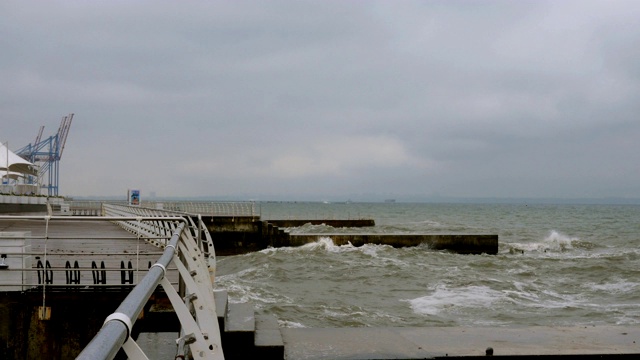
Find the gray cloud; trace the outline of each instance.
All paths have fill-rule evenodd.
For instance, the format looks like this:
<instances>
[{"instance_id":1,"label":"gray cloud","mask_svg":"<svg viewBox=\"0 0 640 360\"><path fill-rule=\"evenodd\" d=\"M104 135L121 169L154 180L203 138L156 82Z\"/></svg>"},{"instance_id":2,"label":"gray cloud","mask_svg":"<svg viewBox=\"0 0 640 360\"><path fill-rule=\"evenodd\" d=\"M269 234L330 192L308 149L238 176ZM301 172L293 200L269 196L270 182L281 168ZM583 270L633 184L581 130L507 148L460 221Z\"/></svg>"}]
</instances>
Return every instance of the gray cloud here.
<instances>
[{"instance_id":1,"label":"gray cloud","mask_svg":"<svg viewBox=\"0 0 640 360\"><path fill-rule=\"evenodd\" d=\"M114 195L134 186L166 196L193 196L197 195L308 198L370 194L526 197L640 197L640 172L637 165L640 95L640 6L634 1L457 1L343 2L339 1L117 2L40 2L38 6L9 0L0 4L0 112L3 138L13 150L32 141L40 124L53 134L61 117L72 111L76 114L62 162L61 192L74 195Z\"/></svg>"}]
</instances>

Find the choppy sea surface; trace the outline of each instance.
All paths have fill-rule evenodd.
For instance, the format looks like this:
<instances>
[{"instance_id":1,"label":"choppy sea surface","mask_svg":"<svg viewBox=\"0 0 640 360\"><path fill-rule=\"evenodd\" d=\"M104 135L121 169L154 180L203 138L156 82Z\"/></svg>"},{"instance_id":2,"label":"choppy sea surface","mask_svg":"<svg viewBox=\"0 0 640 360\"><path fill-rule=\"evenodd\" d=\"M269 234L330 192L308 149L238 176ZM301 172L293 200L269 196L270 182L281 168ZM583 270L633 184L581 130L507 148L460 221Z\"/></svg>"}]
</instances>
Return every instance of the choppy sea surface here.
<instances>
[{"instance_id":1,"label":"choppy sea surface","mask_svg":"<svg viewBox=\"0 0 640 360\"><path fill-rule=\"evenodd\" d=\"M373 218L377 225L372 228L334 228L323 225L286 229L293 233L314 232L392 233L499 234L499 255L461 255L445 251L434 251L425 246L402 248L378 245L352 246L335 246L329 237L305 246L273 249L242 255L218 258L216 287L228 290L232 302L251 301L259 312L273 314L284 327L450 326L615 325L635 325L640 323L640 205L423 204L413 203L261 203L262 219L336 219Z\"/></svg>"}]
</instances>

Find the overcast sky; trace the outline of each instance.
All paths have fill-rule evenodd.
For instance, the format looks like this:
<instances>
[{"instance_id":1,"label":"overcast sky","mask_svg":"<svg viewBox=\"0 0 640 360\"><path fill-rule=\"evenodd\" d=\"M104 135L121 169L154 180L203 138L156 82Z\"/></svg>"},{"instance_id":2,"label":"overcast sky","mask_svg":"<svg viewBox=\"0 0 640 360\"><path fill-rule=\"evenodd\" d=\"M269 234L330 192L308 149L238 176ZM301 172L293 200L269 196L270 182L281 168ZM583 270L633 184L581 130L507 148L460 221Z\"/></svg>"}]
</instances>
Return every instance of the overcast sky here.
<instances>
[{"instance_id":1,"label":"overcast sky","mask_svg":"<svg viewBox=\"0 0 640 360\"><path fill-rule=\"evenodd\" d=\"M409 198L413 196L583 198L613 197L640 198L640 1L72 1L5 1L0 2L0 138L12 151L33 142L41 125L45 125L45 136L54 135L64 115L75 114L60 166L60 193L67 195L125 195L128 188L140 188L143 196L231 196L240 199L309 199L371 196Z\"/></svg>"}]
</instances>

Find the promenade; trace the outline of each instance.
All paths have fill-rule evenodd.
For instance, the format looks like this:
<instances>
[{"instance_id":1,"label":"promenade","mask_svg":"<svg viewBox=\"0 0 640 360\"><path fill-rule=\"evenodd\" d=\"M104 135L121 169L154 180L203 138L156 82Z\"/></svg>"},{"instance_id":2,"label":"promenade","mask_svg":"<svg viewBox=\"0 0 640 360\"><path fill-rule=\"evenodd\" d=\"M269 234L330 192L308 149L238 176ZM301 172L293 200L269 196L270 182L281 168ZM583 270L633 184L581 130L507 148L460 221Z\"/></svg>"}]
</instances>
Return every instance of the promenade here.
<instances>
[{"instance_id":1,"label":"promenade","mask_svg":"<svg viewBox=\"0 0 640 360\"><path fill-rule=\"evenodd\" d=\"M147 271L149 267L162 253L162 249L127 231L110 221L88 218L80 220L59 220L46 222L41 214L40 219L35 218L23 219L0 219L0 233L26 233L31 246L29 251L21 254L31 259L31 272L27 268L26 278L31 279L25 284L30 287L40 285L46 280L40 268L40 282L38 278L38 260L45 266L47 261L51 266L48 286L53 286L51 291L55 291L56 286L64 285L65 289L72 287L101 286L135 284ZM166 274L172 283L177 284L178 276L176 269L171 267ZM72 283L67 283L67 272L77 271L81 276ZM123 284L121 265L124 263L126 269L125 278L127 282ZM72 268L65 268L68 261ZM73 268L76 262L79 267ZM104 273L107 278L101 278ZM92 268L93 263L97 268ZM129 278L132 273L133 279Z\"/></svg>"}]
</instances>

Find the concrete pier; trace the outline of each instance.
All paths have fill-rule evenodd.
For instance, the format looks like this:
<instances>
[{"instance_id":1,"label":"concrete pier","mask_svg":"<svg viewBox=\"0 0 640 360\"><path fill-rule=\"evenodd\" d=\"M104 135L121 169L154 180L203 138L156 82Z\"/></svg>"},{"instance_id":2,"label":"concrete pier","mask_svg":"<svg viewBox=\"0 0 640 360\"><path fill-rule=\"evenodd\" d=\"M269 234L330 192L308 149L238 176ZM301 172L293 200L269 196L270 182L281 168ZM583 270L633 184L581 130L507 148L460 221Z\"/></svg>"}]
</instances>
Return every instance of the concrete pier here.
<instances>
[{"instance_id":1,"label":"concrete pier","mask_svg":"<svg viewBox=\"0 0 640 360\"><path fill-rule=\"evenodd\" d=\"M308 224L315 225L324 225L339 228L352 228L371 227L375 226L375 221L372 219L309 219L305 220L291 219L286 220L266 220L268 223L278 227L300 227Z\"/></svg>"},{"instance_id":2,"label":"concrete pier","mask_svg":"<svg viewBox=\"0 0 640 360\"><path fill-rule=\"evenodd\" d=\"M366 244L389 245L395 247L403 247L425 245L434 250L447 250L462 254L497 254L498 250L498 235L485 235L463 234L459 235L419 234L293 234L289 236L290 246L297 246L316 241L322 238L330 238L337 245L345 245L350 243L355 246L361 246Z\"/></svg>"},{"instance_id":3,"label":"concrete pier","mask_svg":"<svg viewBox=\"0 0 640 360\"><path fill-rule=\"evenodd\" d=\"M269 247L279 247L298 246L317 241L321 238L328 237L337 245L345 245L349 243L355 246L361 246L365 244L381 244L399 247L426 245L433 250L447 250L462 254L496 254L498 250L498 235L482 234L371 234L364 232L356 234L352 233L291 234L284 229L290 227L299 227L307 224L318 225L322 224L336 228L346 227L351 228L364 228L376 225L373 219L292 220L262 220L257 216L236 217L232 216L206 216L202 218L207 225L213 239L217 254L222 256L242 254L265 249Z\"/></svg>"}]
</instances>

